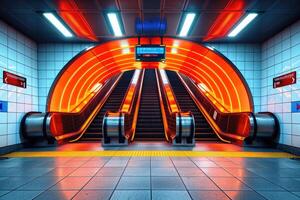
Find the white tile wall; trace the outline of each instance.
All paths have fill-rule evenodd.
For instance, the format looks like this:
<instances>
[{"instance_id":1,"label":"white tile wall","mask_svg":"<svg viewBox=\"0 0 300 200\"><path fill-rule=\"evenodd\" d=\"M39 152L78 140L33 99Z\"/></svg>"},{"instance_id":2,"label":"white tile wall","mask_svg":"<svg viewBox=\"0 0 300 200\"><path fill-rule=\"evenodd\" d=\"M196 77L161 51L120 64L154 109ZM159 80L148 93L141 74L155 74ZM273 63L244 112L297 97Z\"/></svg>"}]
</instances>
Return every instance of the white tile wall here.
<instances>
[{"instance_id":1,"label":"white tile wall","mask_svg":"<svg viewBox=\"0 0 300 200\"><path fill-rule=\"evenodd\" d=\"M36 43L6 24L0 20L0 100L4 101L8 101L8 112L0 112L0 147L7 146L20 143L19 126L20 121L24 113L30 111L37 111L38 109L37 66L37 48ZM8 71L27 78L27 88L25 89L9 85L3 83L3 70Z\"/></svg>"},{"instance_id":2,"label":"white tile wall","mask_svg":"<svg viewBox=\"0 0 300 200\"><path fill-rule=\"evenodd\" d=\"M280 120L281 130L280 143L297 147L300 147L300 113L291 113L291 101L300 101L300 21L297 22L268 40L262 44L262 52L261 91L261 110L273 112L277 115ZM273 81L273 78L292 71L296 71L298 76L296 84L275 89L274 90L272 85Z\"/></svg>"},{"instance_id":3,"label":"white tile wall","mask_svg":"<svg viewBox=\"0 0 300 200\"><path fill-rule=\"evenodd\" d=\"M63 44L58 43L56 44L50 43L52 44L38 44L38 76L39 78L38 83L39 105L39 111L44 112L46 108L46 103L48 94L53 82L60 71L68 61L80 52L85 49L95 44L91 43L85 43Z\"/></svg>"},{"instance_id":4,"label":"white tile wall","mask_svg":"<svg viewBox=\"0 0 300 200\"><path fill-rule=\"evenodd\" d=\"M261 48L259 44L239 44L217 43L210 43L206 45L213 47L224 55L235 64L246 80L252 94L254 103L254 108L255 112L259 112L261 103L261 86L260 88L261 82Z\"/></svg>"}]
</instances>

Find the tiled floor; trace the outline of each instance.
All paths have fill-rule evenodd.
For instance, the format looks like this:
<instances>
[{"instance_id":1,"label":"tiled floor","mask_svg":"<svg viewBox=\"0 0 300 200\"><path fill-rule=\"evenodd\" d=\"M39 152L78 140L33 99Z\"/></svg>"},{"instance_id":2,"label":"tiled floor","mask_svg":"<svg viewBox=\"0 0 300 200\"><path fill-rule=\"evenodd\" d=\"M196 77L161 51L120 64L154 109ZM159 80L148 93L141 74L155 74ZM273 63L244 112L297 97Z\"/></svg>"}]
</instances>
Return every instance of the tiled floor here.
<instances>
[{"instance_id":1,"label":"tiled floor","mask_svg":"<svg viewBox=\"0 0 300 200\"><path fill-rule=\"evenodd\" d=\"M191 199L210 200L258 200L262 199L277 200L287 200L300 199L300 161L291 159L233 158L193 157L85 157L81 158L75 157L67 157L65 158L13 158L0 160L0 199L8 199L18 200L37 199L46 200L73 199L77 200L86 199L130 199L179 200Z\"/></svg>"}]
</instances>

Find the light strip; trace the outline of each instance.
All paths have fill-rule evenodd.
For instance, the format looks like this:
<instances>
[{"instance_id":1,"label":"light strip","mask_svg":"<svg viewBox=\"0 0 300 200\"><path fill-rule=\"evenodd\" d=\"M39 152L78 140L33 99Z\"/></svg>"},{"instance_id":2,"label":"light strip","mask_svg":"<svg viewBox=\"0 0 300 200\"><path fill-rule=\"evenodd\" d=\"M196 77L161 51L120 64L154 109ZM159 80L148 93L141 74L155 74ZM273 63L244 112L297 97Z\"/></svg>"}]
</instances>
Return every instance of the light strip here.
<instances>
[{"instance_id":1,"label":"light strip","mask_svg":"<svg viewBox=\"0 0 300 200\"><path fill-rule=\"evenodd\" d=\"M60 21L53 13L43 13L44 17L54 26L66 37L73 37L73 35Z\"/></svg>"},{"instance_id":2,"label":"light strip","mask_svg":"<svg viewBox=\"0 0 300 200\"><path fill-rule=\"evenodd\" d=\"M240 33L238 32L241 32L250 22L256 18L258 14L256 13L250 13L234 28L228 35L228 37L234 37Z\"/></svg>"},{"instance_id":3,"label":"light strip","mask_svg":"<svg viewBox=\"0 0 300 200\"><path fill-rule=\"evenodd\" d=\"M115 36L118 37L123 36L123 33L122 33L120 24L116 13L107 13L107 16L109 20L110 24Z\"/></svg>"},{"instance_id":4,"label":"light strip","mask_svg":"<svg viewBox=\"0 0 300 200\"><path fill-rule=\"evenodd\" d=\"M192 25L196 15L195 13L187 13L185 16L185 18L179 34L179 36L184 37L185 35L186 37L191 27L191 25Z\"/></svg>"}]
</instances>

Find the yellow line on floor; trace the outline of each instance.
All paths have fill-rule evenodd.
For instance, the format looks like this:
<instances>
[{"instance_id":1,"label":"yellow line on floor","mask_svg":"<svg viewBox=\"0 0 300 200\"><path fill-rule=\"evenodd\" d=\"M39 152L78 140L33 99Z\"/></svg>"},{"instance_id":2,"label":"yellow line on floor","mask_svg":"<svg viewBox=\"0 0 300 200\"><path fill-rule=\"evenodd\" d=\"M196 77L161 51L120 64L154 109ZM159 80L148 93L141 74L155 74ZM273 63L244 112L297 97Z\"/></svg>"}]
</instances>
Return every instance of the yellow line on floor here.
<instances>
[{"instance_id":1,"label":"yellow line on floor","mask_svg":"<svg viewBox=\"0 0 300 200\"><path fill-rule=\"evenodd\" d=\"M177 157L186 157L184 156L191 157L231 157L254 158L300 158L295 155L283 152L235 152L213 151L155 151L157 150L149 151L117 151L110 150L106 151L47 151L25 152L15 152L4 155L1 157L118 157Z\"/></svg>"}]
</instances>

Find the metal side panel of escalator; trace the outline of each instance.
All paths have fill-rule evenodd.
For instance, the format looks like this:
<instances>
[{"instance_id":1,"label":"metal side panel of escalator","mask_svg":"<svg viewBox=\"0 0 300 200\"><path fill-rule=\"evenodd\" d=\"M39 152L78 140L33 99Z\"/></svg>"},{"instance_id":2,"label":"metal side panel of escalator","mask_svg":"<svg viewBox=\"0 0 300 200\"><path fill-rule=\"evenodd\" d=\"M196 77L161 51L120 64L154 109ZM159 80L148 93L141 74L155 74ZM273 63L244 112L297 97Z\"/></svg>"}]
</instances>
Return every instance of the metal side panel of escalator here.
<instances>
[{"instance_id":1,"label":"metal side panel of escalator","mask_svg":"<svg viewBox=\"0 0 300 200\"><path fill-rule=\"evenodd\" d=\"M87 141L88 140L101 140L102 136L102 126L103 118L106 112L109 111L113 112L114 111L118 111L128 88L131 80L134 73L134 70L130 71L128 71L123 74L112 93L111 94L89 126L86 131L81 138L81 140Z\"/></svg>"},{"instance_id":2,"label":"metal side panel of escalator","mask_svg":"<svg viewBox=\"0 0 300 200\"><path fill-rule=\"evenodd\" d=\"M182 111L191 111L194 116L195 124L195 136L196 140L216 140L218 139L216 135L203 115L191 97L179 78L176 72L170 71L166 71L167 75L172 87L174 93Z\"/></svg>"}]
</instances>

